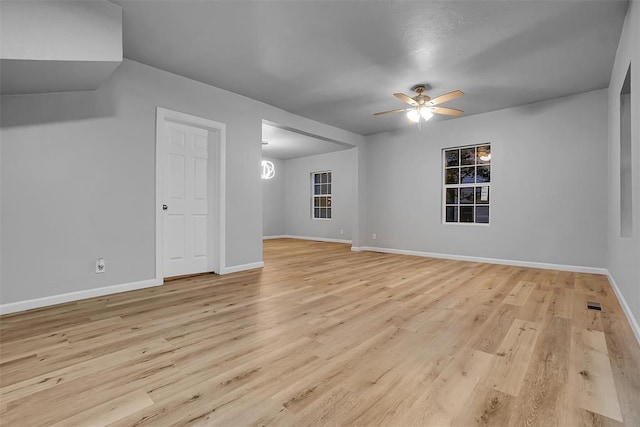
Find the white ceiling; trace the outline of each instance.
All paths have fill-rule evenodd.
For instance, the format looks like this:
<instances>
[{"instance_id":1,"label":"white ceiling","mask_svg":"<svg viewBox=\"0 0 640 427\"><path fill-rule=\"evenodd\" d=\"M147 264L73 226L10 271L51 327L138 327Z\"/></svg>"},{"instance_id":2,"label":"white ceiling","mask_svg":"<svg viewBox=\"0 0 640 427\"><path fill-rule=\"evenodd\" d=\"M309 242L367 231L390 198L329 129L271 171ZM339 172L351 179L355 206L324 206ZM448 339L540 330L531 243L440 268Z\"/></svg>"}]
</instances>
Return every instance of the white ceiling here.
<instances>
[{"instance_id":1,"label":"white ceiling","mask_svg":"<svg viewBox=\"0 0 640 427\"><path fill-rule=\"evenodd\" d=\"M413 85L427 82L431 97L458 89L467 94L445 105L463 110L470 115L601 88L607 88L628 1L609 0L391 1L204 1L180 0L162 1L112 0L123 7L124 56L131 59L250 97L312 119L365 135L407 126L406 118L402 114L374 117L371 113L403 107L391 94L395 92L408 92Z\"/></svg>"},{"instance_id":2,"label":"white ceiling","mask_svg":"<svg viewBox=\"0 0 640 427\"><path fill-rule=\"evenodd\" d=\"M262 137L263 145L262 147L263 157L287 160L295 158L305 157L337 151L351 148L349 145L335 141L331 141L322 137L307 134L297 130L290 129L274 124L263 123L262 128ZM266 146L263 142L267 142Z\"/></svg>"}]
</instances>

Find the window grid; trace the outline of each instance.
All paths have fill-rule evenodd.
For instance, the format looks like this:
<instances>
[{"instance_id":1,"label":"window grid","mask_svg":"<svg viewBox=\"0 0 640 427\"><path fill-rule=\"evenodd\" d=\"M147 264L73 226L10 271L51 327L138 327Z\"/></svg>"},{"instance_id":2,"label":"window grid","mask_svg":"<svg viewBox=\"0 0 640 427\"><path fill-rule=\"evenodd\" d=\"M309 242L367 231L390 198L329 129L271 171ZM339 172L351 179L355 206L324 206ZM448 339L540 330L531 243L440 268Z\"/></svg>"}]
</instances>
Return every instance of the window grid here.
<instances>
[{"instance_id":1,"label":"window grid","mask_svg":"<svg viewBox=\"0 0 640 427\"><path fill-rule=\"evenodd\" d=\"M320 172L313 172L311 175L311 191L312 195L311 202L311 217L314 219L329 220L332 216L332 171L322 171Z\"/></svg>"},{"instance_id":2,"label":"window grid","mask_svg":"<svg viewBox=\"0 0 640 427\"><path fill-rule=\"evenodd\" d=\"M488 225L490 216L491 156L491 147L489 143L475 145L443 149L443 208L442 215L444 224L477 224Z\"/></svg>"}]
</instances>

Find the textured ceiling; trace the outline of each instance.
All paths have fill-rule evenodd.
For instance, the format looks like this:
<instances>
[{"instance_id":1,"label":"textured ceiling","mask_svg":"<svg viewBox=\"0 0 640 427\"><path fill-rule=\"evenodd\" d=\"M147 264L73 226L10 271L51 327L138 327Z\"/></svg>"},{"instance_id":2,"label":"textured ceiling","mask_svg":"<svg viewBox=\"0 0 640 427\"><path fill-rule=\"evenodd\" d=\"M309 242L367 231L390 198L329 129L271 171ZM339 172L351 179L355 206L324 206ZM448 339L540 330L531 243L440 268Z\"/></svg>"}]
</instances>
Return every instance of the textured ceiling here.
<instances>
[{"instance_id":1,"label":"textured ceiling","mask_svg":"<svg viewBox=\"0 0 640 427\"><path fill-rule=\"evenodd\" d=\"M124 55L128 58L256 99L302 116L365 135L407 126L407 120L402 114L374 117L374 112L400 108L404 105L391 95L395 92L409 92L413 84L426 83L431 97L458 89L467 95L444 105L465 110L466 116L600 88L607 87L627 6L627 1L606 0L402 1L177 1L113 0L123 8Z\"/></svg>"}]
</instances>

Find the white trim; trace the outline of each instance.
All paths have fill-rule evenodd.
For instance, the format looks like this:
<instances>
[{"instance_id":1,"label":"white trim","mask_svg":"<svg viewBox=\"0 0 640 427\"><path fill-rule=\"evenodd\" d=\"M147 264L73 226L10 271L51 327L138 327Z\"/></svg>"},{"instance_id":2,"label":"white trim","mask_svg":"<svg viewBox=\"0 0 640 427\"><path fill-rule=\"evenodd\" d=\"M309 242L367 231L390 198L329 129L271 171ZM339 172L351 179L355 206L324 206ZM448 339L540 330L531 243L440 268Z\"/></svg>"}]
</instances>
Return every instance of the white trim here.
<instances>
[{"instance_id":1,"label":"white trim","mask_svg":"<svg viewBox=\"0 0 640 427\"><path fill-rule=\"evenodd\" d=\"M259 262L252 263L246 264L233 266L229 267L224 267L219 274L222 275L239 272L249 270L263 268L265 263L261 261Z\"/></svg>"},{"instance_id":2,"label":"white trim","mask_svg":"<svg viewBox=\"0 0 640 427\"><path fill-rule=\"evenodd\" d=\"M148 288L162 285L164 281L155 279L147 280L110 286L67 293L28 300L4 304L0 304L0 314L6 314L54 305L113 294Z\"/></svg>"},{"instance_id":3,"label":"white trim","mask_svg":"<svg viewBox=\"0 0 640 427\"><path fill-rule=\"evenodd\" d=\"M155 261L156 271L155 278L159 279L163 277L162 260L163 253L162 244L162 213L161 209L163 197L163 188L161 184L163 181L163 169L159 165L163 165L164 150L160 148L164 146L161 142L161 135L164 135L163 127L165 120L165 110L158 107L156 111L156 132L155 136L156 168L155 186L156 190L155 203L156 217L155 215L156 236L155 249L156 247Z\"/></svg>"},{"instance_id":4,"label":"white trim","mask_svg":"<svg viewBox=\"0 0 640 427\"><path fill-rule=\"evenodd\" d=\"M164 146L163 141L165 120L198 127L217 132L219 136L218 144L214 142L213 153L215 160L215 168L214 173L217 179L218 187L213 189L219 210L214 221L218 222L214 228L214 232L217 239L217 246L212 251L211 270L219 272L225 270L226 260L226 182L226 124L208 119L163 108L157 106L156 117L156 214L156 280L162 281L163 277L162 261L163 257L163 229L162 224L163 216L161 207L163 203L164 157Z\"/></svg>"},{"instance_id":5,"label":"white trim","mask_svg":"<svg viewBox=\"0 0 640 427\"><path fill-rule=\"evenodd\" d=\"M618 287L616 282L610 272L607 271L607 276L614 292L626 316L628 321L639 344L640 344L640 326L638 322L635 318L627 302L622 293Z\"/></svg>"},{"instance_id":6,"label":"white trim","mask_svg":"<svg viewBox=\"0 0 640 427\"><path fill-rule=\"evenodd\" d=\"M346 243L351 244L353 240L341 239L330 238L318 237L300 236L294 235L276 235L272 236L264 236L262 240L279 239L295 239L304 240L317 241L335 243Z\"/></svg>"},{"instance_id":7,"label":"white trim","mask_svg":"<svg viewBox=\"0 0 640 427\"><path fill-rule=\"evenodd\" d=\"M558 264L534 262L515 260L498 259L490 258L434 253L417 251L386 248L364 246L356 248L352 247L352 251L367 251L406 255L444 259L505 265L534 268L575 272L608 275L607 268L601 268Z\"/></svg>"}]
</instances>

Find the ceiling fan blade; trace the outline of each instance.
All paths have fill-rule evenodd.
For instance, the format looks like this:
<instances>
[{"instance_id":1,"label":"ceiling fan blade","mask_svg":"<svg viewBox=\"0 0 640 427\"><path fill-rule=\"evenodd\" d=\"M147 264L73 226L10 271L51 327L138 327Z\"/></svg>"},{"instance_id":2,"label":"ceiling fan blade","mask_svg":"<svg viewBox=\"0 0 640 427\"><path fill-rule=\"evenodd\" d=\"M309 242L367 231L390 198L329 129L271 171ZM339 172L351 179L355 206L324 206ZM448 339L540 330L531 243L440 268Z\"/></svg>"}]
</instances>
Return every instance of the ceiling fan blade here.
<instances>
[{"instance_id":1,"label":"ceiling fan blade","mask_svg":"<svg viewBox=\"0 0 640 427\"><path fill-rule=\"evenodd\" d=\"M431 106L440 104L457 98L464 95L463 91L457 90L456 91L450 92L432 99L426 103Z\"/></svg>"},{"instance_id":2,"label":"ceiling fan blade","mask_svg":"<svg viewBox=\"0 0 640 427\"><path fill-rule=\"evenodd\" d=\"M393 113L397 113L407 111L412 109L414 108L406 108L404 109L398 109L381 112L375 113L373 114L377 116L380 115L381 115Z\"/></svg>"},{"instance_id":3,"label":"ceiling fan blade","mask_svg":"<svg viewBox=\"0 0 640 427\"><path fill-rule=\"evenodd\" d=\"M464 113L462 110L445 107L430 107L430 110L434 113L438 114L456 116L460 116Z\"/></svg>"},{"instance_id":4,"label":"ceiling fan blade","mask_svg":"<svg viewBox=\"0 0 640 427\"><path fill-rule=\"evenodd\" d=\"M404 102L408 104L413 106L417 106L419 104L414 99L402 93L394 93L394 96Z\"/></svg>"}]
</instances>

